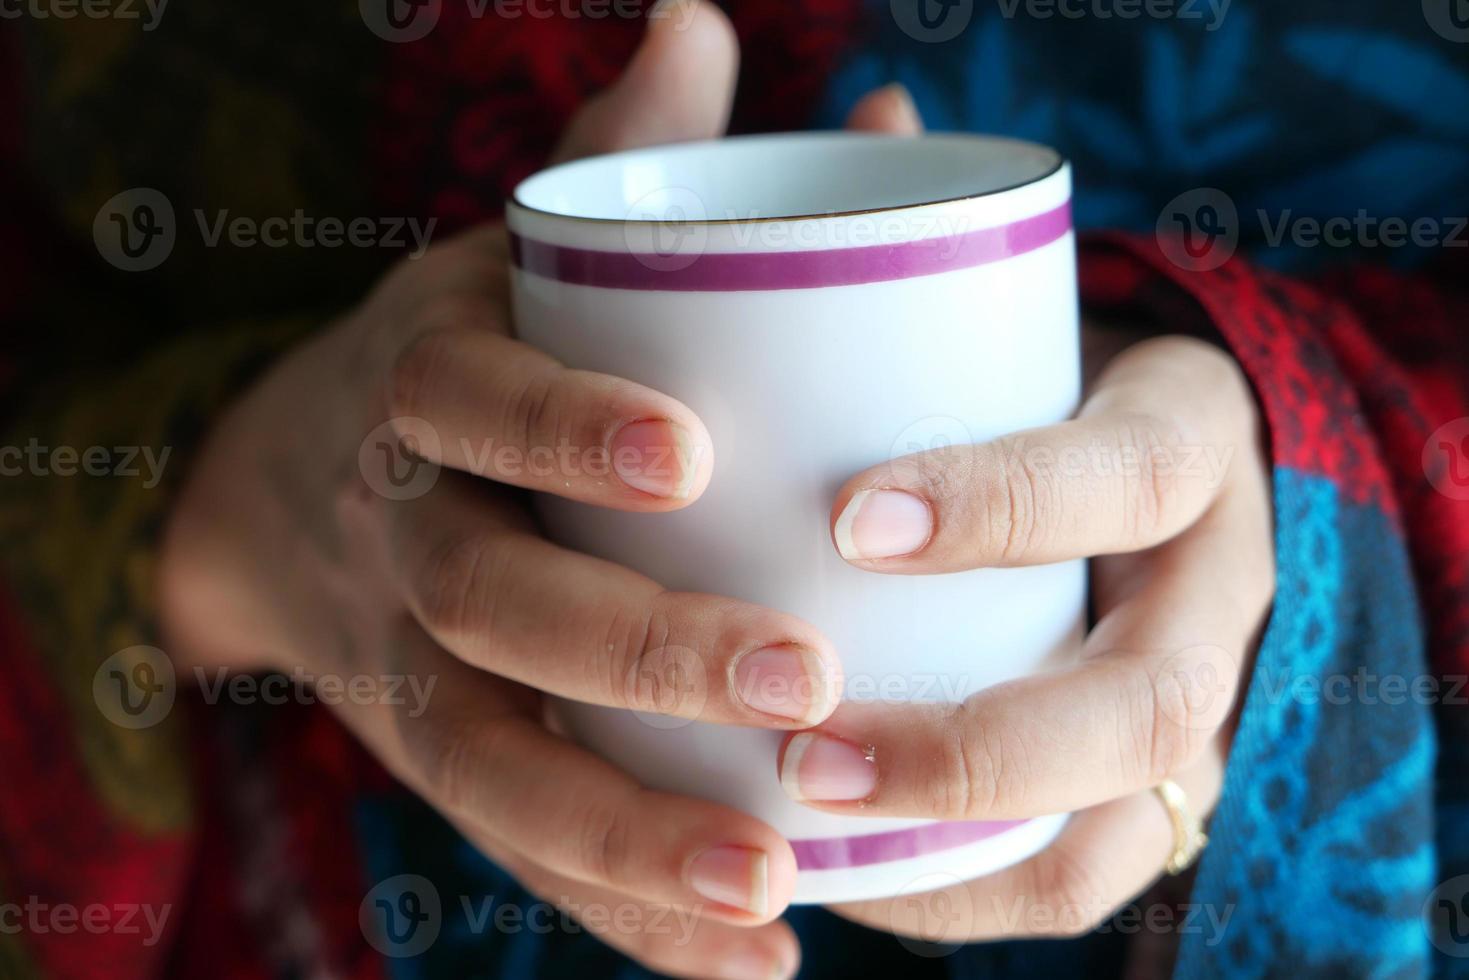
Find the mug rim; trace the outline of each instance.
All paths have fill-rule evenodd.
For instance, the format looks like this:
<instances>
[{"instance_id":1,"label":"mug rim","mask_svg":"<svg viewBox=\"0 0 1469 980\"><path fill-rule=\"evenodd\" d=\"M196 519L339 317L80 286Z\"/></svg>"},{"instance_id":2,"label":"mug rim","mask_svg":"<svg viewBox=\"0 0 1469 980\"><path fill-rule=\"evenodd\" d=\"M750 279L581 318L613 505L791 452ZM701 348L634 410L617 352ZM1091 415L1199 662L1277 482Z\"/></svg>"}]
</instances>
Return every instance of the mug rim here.
<instances>
[{"instance_id":1,"label":"mug rim","mask_svg":"<svg viewBox=\"0 0 1469 980\"><path fill-rule=\"evenodd\" d=\"M844 218L876 214L899 213L917 209L980 200L1008 193L1043 182L1067 167L1069 161L1060 151L1044 144L1007 136L956 131L939 131L903 136L877 133L832 130L828 131L796 131L750 134L678 142L613 151L562 162L539 170L518 182L507 199L507 206L552 220L585 223L601 226L656 224L701 226L748 225ZM1048 167L1030 178L970 194L956 195L890 206L758 217L680 219L671 221L627 217L613 218L569 214L537 207L524 202L521 193L526 184L559 169L594 161L667 149L714 145L722 143L785 139L793 137L815 140L921 141L943 139L967 142L1007 143L1043 151L1053 159Z\"/></svg>"}]
</instances>

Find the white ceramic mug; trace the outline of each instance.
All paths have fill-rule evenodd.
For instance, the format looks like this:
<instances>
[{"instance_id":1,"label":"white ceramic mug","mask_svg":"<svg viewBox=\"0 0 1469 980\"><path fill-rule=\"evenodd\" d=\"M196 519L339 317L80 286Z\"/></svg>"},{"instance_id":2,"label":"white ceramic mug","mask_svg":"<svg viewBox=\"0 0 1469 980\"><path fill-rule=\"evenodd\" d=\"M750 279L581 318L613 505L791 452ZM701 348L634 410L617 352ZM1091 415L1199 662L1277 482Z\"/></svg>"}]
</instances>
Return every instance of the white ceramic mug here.
<instances>
[{"instance_id":1,"label":"white ceramic mug","mask_svg":"<svg viewBox=\"0 0 1469 980\"><path fill-rule=\"evenodd\" d=\"M984 687L1041 670L1076 653L1085 622L1085 570L1082 562L932 576L886 575L855 569L840 558L827 528L834 494L856 472L900 455L1056 422L1074 411L1081 382L1069 166L1051 149L1010 140L954 134L909 138L826 133L746 137L659 147L587 159L549 168L518 185L506 214L513 238L515 315L519 336L574 367L616 374L677 397L701 416L717 456L712 481L699 501L675 513L634 515L546 497L541 509L550 533L565 545L636 568L668 587L734 596L803 617L833 640L846 675L846 696L921 701L958 700ZM731 727L566 702L558 716L572 736L652 786L726 803L766 820L792 842L800 871L794 901L827 903L925 891L996 870L1039 851L1060 831L1064 814L1016 822L947 822L830 815L795 803L782 791L775 765L782 732Z\"/></svg>"}]
</instances>

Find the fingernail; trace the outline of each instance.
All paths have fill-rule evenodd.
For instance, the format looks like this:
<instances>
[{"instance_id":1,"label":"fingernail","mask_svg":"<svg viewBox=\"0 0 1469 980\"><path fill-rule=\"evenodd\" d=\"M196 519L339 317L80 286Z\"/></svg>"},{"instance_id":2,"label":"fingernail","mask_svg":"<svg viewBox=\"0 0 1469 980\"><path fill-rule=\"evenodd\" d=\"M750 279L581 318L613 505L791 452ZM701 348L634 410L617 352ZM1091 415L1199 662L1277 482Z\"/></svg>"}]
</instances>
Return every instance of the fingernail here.
<instances>
[{"instance_id":1,"label":"fingernail","mask_svg":"<svg viewBox=\"0 0 1469 980\"><path fill-rule=\"evenodd\" d=\"M642 420L626 424L615 433L611 444L612 468L622 482L632 488L658 497L683 499L689 496L697 470L692 438L684 428L666 420Z\"/></svg>"},{"instance_id":2,"label":"fingernail","mask_svg":"<svg viewBox=\"0 0 1469 980\"><path fill-rule=\"evenodd\" d=\"M834 536L839 553L846 559L876 559L908 555L921 549L931 537L934 519L927 503L918 496L901 490L878 489L860 491L851 498L836 522Z\"/></svg>"},{"instance_id":3,"label":"fingernail","mask_svg":"<svg viewBox=\"0 0 1469 980\"><path fill-rule=\"evenodd\" d=\"M769 906L768 887L768 856L764 851L738 846L719 846L704 850L695 856L689 864L688 875L690 885L699 895L717 903L742 909L759 916L766 915Z\"/></svg>"},{"instance_id":4,"label":"fingernail","mask_svg":"<svg viewBox=\"0 0 1469 980\"><path fill-rule=\"evenodd\" d=\"M739 700L757 712L795 720L816 720L816 716L825 717L830 688L824 661L813 652L793 645L767 647L748 652L737 659L733 666L734 693Z\"/></svg>"},{"instance_id":5,"label":"fingernail","mask_svg":"<svg viewBox=\"0 0 1469 980\"><path fill-rule=\"evenodd\" d=\"M780 776L782 785L789 796L798 801L825 802L866 800L876 790L877 776L873 751L841 739L812 733L801 733L792 738L785 751Z\"/></svg>"},{"instance_id":6,"label":"fingernail","mask_svg":"<svg viewBox=\"0 0 1469 980\"><path fill-rule=\"evenodd\" d=\"M725 958L718 970L717 976L724 980L782 980L790 973L779 961L758 950L742 950Z\"/></svg>"}]
</instances>

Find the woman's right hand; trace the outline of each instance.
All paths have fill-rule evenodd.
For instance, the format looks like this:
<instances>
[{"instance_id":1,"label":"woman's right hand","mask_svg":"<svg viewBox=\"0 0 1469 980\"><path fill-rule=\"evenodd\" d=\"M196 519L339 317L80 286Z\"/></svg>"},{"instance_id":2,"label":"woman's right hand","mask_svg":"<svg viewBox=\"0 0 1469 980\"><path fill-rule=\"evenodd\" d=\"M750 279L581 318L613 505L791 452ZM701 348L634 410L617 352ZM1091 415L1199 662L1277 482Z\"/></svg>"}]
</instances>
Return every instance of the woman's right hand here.
<instances>
[{"instance_id":1,"label":"woman's right hand","mask_svg":"<svg viewBox=\"0 0 1469 980\"><path fill-rule=\"evenodd\" d=\"M692 937L675 930L603 928L600 937L662 973L750 978L793 974L800 955L790 928L777 920L792 894L797 869L791 847L772 827L733 809L650 789L545 727L542 695L741 726L800 730L824 720L842 688L838 661L827 639L794 617L728 598L668 591L636 572L555 546L537 533L524 491L546 492L613 509L653 513L680 509L699 497L710 478L714 451L701 420L679 401L626 380L570 369L512 337L507 302L507 251L503 229L487 226L401 264L350 314L283 359L221 419L196 463L168 526L160 585L165 636L176 661L213 668L297 670L338 679L405 677L434 685L426 704L342 703L340 718L395 776L425 798L534 892L551 902L642 910L610 921L648 925L657 906L701 909ZM732 97L737 55L732 29L719 10L705 3L652 23L642 47L619 84L593 101L569 129L561 156L721 134ZM405 442L430 462L416 463L401 451Z\"/></svg>"}]
</instances>

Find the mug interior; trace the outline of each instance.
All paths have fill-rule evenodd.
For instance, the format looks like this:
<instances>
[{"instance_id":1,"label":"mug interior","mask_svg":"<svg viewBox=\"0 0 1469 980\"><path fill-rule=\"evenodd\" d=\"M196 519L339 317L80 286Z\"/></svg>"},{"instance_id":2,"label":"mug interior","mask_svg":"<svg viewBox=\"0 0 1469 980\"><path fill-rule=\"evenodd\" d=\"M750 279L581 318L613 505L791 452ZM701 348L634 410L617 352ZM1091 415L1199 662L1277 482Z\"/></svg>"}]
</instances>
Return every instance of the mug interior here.
<instances>
[{"instance_id":1,"label":"mug interior","mask_svg":"<svg viewBox=\"0 0 1469 980\"><path fill-rule=\"evenodd\" d=\"M964 134L934 134L911 138L841 132L739 137L640 149L580 160L547 169L523 181L514 191L514 203L524 208L565 217L615 221L742 221L827 215L916 206L993 194L1037 181L1059 170L1063 161L1053 149L1021 141Z\"/></svg>"}]
</instances>

